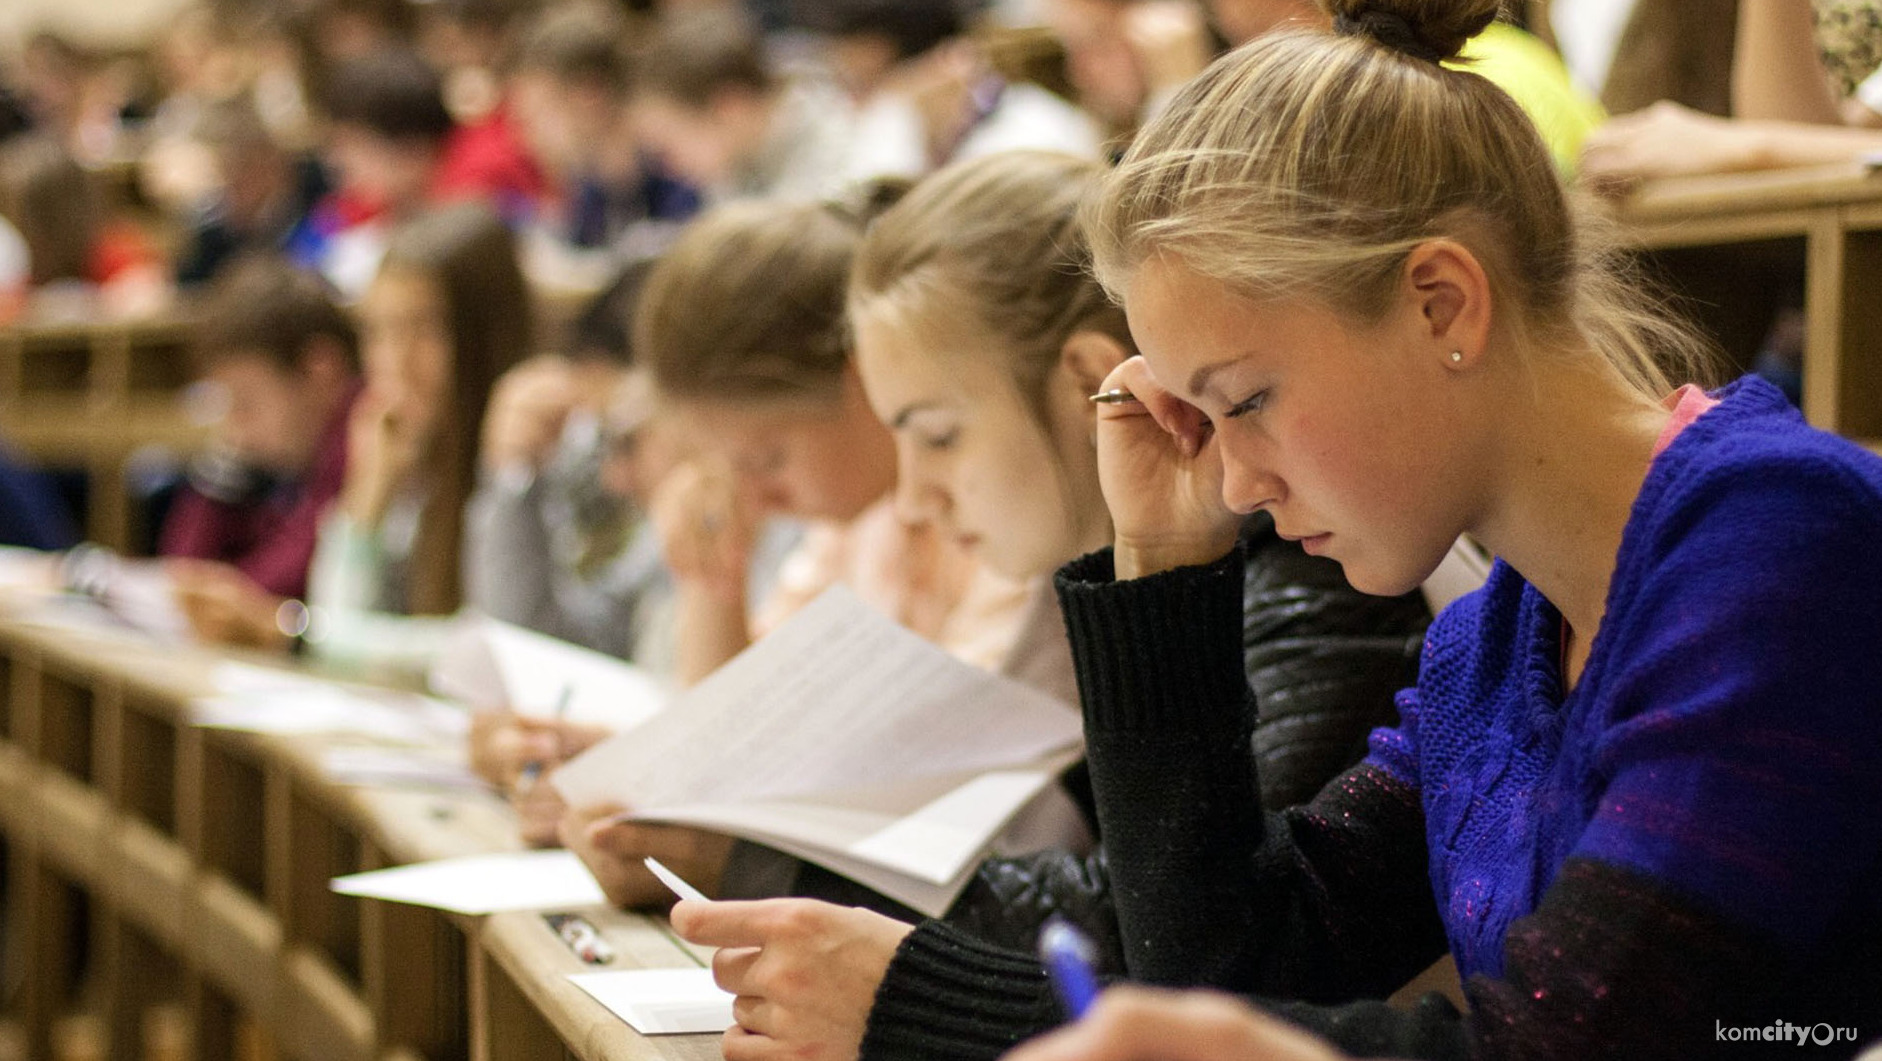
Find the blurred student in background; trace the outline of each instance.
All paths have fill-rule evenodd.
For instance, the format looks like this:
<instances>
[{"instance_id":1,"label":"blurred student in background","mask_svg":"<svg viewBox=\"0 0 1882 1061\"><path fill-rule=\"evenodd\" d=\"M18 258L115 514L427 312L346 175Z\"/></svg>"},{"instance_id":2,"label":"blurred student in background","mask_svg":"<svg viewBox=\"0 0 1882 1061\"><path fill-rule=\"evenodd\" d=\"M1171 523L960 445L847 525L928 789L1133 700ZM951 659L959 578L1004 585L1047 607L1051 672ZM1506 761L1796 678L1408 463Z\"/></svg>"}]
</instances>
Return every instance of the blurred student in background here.
<instances>
[{"instance_id":1,"label":"blurred student in background","mask_svg":"<svg viewBox=\"0 0 1882 1061\"><path fill-rule=\"evenodd\" d=\"M1097 159L1104 149L1104 131L1078 107L1037 85L1006 80L993 66L981 45L965 36L965 15L955 0L834 0L806 7L807 24L825 37L830 65L859 107L847 173L858 180L887 175L918 177L952 161L1021 148L1051 149Z\"/></svg>"},{"instance_id":2,"label":"blurred student in background","mask_svg":"<svg viewBox=\"0 0 1882 1061\"><path fill-rule=\"evenodd\" d=\"M1066 70L1082 105L1102 122L1111 135L1126 141L1139 125L1160 111L1182 85L1200 73L1217 52L1217 41L1209 27L1207 13L1196 0L1051 0L1043 6L1046 20L1065 47Z\"/></svg>"},{"instance_id":3,"label":"blurred student in background","mask_svg":"<svg viewBox=\"0 0 1882 1061\"><path fill-rule=\"evenodd\" d=\"M563 245L585 249L613 248L625 244L629 253L642 252L669 242L678 224L693 215L700 205L696 191L666 175L655 160L644 154L629 121L626 96L630 72L627 59L628 23L607 5L577 0L544 10L524 29L511 79L513 105L521 129L550 186L533 225Z\"/></svg>"},{"instance_id":4,"label":"blurred student in background","mask_svg":"<svg viewBox=\"0 0 1882 1061\"><path fill-rule=\"evenodd\" d=\"M439 618L455 612L462 601L460 556L465 510L475 484L478 430L499 375L529 354L533 340L531 302L518 265L513 239L496 214L484 205L459 203L426 214L395 231L378 275L360 305L366 387L349 420L347 476L335 507L322 525L310 577L307 605L318 617L313 646L322 656L346 663L417 670L429 663L444 629Z\"/></svg>"},{"instance_id":5,"label":"blurred student in background","mask_svg":"<svg viewBox=\"0 0 1882 1061\"><path fill-rule=\"evenodd\" d=\"M267 639L280 599L303 597L320 519L339 492L346 473L347 422L360 388L358 339L353 325L321 280L278 259L259 257L237 262L217 281L202 309L194 347L201 377L214 387L222 411L213 448L192 462L188 478L167 513L159 542L160 555L202 562L171 565L180 598L202 637L214 641Z\"/></svg>"},{"instance_id":6,"label":"blurred student in background","mask_svg":"<svg viewBox=\"0 0 1882 1061\"><path fill-rule=\"evenodd\" d=\"M153 163L199 155L209 183L188 195L174 270L178 283L187 285L207 283L229 261L246 252L281 252L318 202L329 190L327 174L313 157L284 149L268 130L248 93L206 104L178 142L153 150Z\"/></svg>"},{"instance_id":7,"label":"blurred student in background","mask_svg":"<svg viewBox=\"0 0 1882 1061\"><path fill-rule=\"evenodd\" d=\"M56 140L35 134L18 136L0 146L0 215L16 230L26 254L31 292L75 299L73 304L59 313L89 314L93 295L108 316L133 316L155 312L168 304L172 293L166 269L151 241L130 223L113 216L92 177Z\"/></svg>"},{"instance_id":8,"label":"blurred student in background","mask_svg":"<svg viewBox=\"0 0 1882 1061\"><path fill-rule=\"evenodd\" d=\"M660 674L672 669L672 651L664 603L671 594L658 538L645 514L654 488L671 462L672 445L653 422L653 398L645 372L634 369L624 324L631 324L633 306L650 264L632 265L579 321L572 355L538 357L511 370L496 385L482 429L479 484L467 518L464 575L467 603L491 616L642 664Z\"/></svg>"},{"instance_id":9,"label":"blurred student in background","mask_svg":"<svg viewBox=\"0 0 1882 1061\"><path fill-rule=\"evenodd\" d=\"M441 78L420 56L406 49L388 49L346 62L328 76L323 94L328 125L322 152L336 179L336 190L320 203L291 240L291 250L298 262L316 266L348 297L357 297L374 275L390 229L438 202L476 198L510 218L526 217L542 194L541 176L527 159L485 137L461 134L445 106Z\"/></svg>"},{"instance_id":10,"label":"blurred student in background","mask_svg":"<svg viewBox=\"0 0 1882 1061\"><path fill-rule=\"evenodd\" d=\"M1646 179L1850 162L1882 148L1882 9L1871 0L1828 0L1812 5L1789 0L1740 0L1732 77L1732 118L1717 117L1667 99L1618 119L1590 140L1584 159L1585 176L1609 191L1624 191Z\"/></svg>"},{"instance_id":11,"label":"blurred student in background","mask_svg":"<svg viewBox=\"0 0 1882 1061\"><path fill-rule=\"evenodd\" d=\"M528 354L533 339L531 306L510 234L489 207L467 203L430 210L395 230L380 268L359 307L364 389L353 403L345 425L345 474L333 502L319 526L304 599L272 598L272 608L244 608L245 623L225 633L226 640L315 653L353 670L409 676L422 673L437 651L462 600L460 551L465 508L475 483L477 431L497 377Z\"/></svg>"},{"instance_id":12,"label":"blurred student in background","mask_svg":"<svg viewBox=\"0 0 1882 1061\"><path fill-rule=\"evenodd\" d=\"M1515 99L1540 131L1558 166L1566 173L1575 173L1586 138L1606 119L1606 112L1592 94L1575 84L1558 53L1536 37L1504 21L1493 22L1469 42L1453 64L1485 77ZM1209 0L1217 23L1236 45L1273 32L1295 29L1329 29L1333 20L1316 0Z\"/></svg>"},{"instance_id":13,"label":"blurred student in background","mask_svg":"<svg viewBox=\"0 0 1882 1061\"><path fill-rule=\"evenodd\" d=\"M848 100L837 87L811 78L786 76L774 69L756 26L734 8L705 8L668 13L640 47L634 69L632 117L637 136L673 175L702 191L709 200L762 196L812 202L840 191L849 175L846 163L854 144L854 117Z\"/></svg>"}]
</instances>

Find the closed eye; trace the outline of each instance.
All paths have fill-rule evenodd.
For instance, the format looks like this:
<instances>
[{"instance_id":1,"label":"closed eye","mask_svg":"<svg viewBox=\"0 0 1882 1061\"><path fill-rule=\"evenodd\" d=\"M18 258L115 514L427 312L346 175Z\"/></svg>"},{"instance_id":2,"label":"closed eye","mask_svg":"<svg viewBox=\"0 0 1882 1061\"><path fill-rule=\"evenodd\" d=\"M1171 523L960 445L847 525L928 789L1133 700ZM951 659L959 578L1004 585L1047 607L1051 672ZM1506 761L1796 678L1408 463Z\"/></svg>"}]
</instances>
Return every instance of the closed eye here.
<instances>
[{"instance_id":1,"label":"closed eye","mask_svg":"<svg viewBox=\"0 0 1882 1061\"><path fill-rule=\"evenodd\" d=\"M958 429L951 429L943 433L923 435L918 436L919 442L925 447L932 450L947 450L957 441L959 433Z\"/></svg>"},{"instance_id":2,"label":"closed eye","mask_svg":"<svg viewBox=\"0 0 1882 1061\"><path fill-rule=\"evenodd\" d=\"M1226 419L1236 419L1253 412L1258 412L1266 405L1271 391L1264 388L1230 408L1225 414Z\"/></svg>"}]
</instances>

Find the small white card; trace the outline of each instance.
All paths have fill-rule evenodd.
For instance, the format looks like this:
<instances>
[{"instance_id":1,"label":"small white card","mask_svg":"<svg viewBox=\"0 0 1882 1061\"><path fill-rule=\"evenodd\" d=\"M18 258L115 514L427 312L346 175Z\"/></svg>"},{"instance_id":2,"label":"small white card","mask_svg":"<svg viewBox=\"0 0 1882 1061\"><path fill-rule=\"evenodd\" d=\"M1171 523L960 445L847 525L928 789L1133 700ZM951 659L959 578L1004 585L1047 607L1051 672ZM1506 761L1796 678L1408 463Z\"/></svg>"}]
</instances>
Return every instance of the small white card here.
<instances>
[{"instance_id":1,"label":"small white card","mask_svg":"<svg viewBox=\"0 0 1882 1061\"><path fill-rule=\"evenodd\" d=\"M644 1035L723 1033L735 1023L732 1014L733 996L716 986L709 968L685 968L572 974L567 978Z\"/></svg>"},{"instance_id":2,"label":"small white card","mask_svg":"<svg viewBox=\"0 0 1882 1061\"><path fill-rule=\"evenodd\" d=\"M330 885L336 893L407 903L474 915L516 910L543 910L602 905L607 901L599 885L576 855L566 850L504 853L440 860L335 878Z\"/></svg>"}]
</instances>

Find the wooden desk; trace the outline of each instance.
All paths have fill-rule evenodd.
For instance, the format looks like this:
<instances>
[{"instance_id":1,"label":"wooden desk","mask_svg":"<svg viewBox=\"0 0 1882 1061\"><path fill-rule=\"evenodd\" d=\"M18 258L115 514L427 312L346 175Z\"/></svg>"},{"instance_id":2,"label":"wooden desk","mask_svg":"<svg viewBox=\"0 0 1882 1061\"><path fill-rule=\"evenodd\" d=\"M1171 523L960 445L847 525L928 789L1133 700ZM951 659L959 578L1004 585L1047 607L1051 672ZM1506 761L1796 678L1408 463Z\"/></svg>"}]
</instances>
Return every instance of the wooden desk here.
<instances>
[{"instance_id":1,"label":"wooden desk","mask_svg":"<svg viewBox=\"0 0 1882 1061\"><path fill-rule=\"evenodd\" d=\"M197 729L187 724L189 699L209 690L212 654L156 647L124 637L25 624L0 608L0 833L6 842L7 953L18 995L7 1003L24 1025L33 1057L48 1057L51 1025L61 1015L82 1010L105 1018L114 1058L136 1058L138 1021L153 1004L182 1007L203 1061L242 1057L345 1061L476 1058L480 1061L572 1057L598 1061L716 1058L716 1036L643 1039L562 977L584 968L535 914L472 918L334 895L327 886L333 875L417 860L515 848L517 827L507 807L492 795L342 786L321 775L319 753L333 742ZM615 945L623 968L697 965L700 959L656 920L600 908L586 911Z\"/></svg>"},{"instance_id":2,"label":"wooden desk","mask_svg":"<svg viewBox=\"0 0 1882 1061\"><path fill-rule=\"evenodd\" d=\"M1673 280L1729 318L1747 287L1770 286L1763 277L1750 273L1759 257L1802 265L1806 323L1803 407L1807 418L1817 426L1872 443L1882 438L1882 176L1856 164L1659 182L1645 187L1622 204L1616 214L1629 240L1667 263Z\"/></svg>"},{"instance_id":3,"label":"wooden desk","mask_svg":"<svg viewBox=\"0 0 1882 1061\"><path fill-rule=\"evenodd\" d=\"M82 469L89 477L87 537L122 551L135 542L134 516L129 501L126 469L137 452L152 445L185 455L204 443L207 430L191 423L176 398L191 376L187 350L191 324L185 315L132 322L82 323L20 323L0 329L0 434L23 455L40 465Z\"/></svg>"}]
</instances>

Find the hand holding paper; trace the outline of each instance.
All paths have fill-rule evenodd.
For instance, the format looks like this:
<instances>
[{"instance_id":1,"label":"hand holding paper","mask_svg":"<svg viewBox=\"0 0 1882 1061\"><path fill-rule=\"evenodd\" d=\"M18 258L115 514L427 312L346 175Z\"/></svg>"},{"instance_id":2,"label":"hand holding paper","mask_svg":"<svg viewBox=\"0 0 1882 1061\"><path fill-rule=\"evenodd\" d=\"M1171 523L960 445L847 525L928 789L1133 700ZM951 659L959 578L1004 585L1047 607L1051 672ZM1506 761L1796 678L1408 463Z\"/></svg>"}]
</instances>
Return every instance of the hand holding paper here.
<instances>
[{"instance_id":1,"label":"hand holding paper","mask_svg":"<svg viewBox=\"0 0 1882 1061\"><path fill-rule=\"evenodd\" d=\"M671 870L712 892L717 890L734 842L729 836L683 826L672 826L621 819L619 805L607 804L571 811L564 819L562 831L563 843L583 860L613 904L628 908L664 907L670 898L670 889L648 868L649 855L675 868Z\"/></svg>"}]
</instances>

